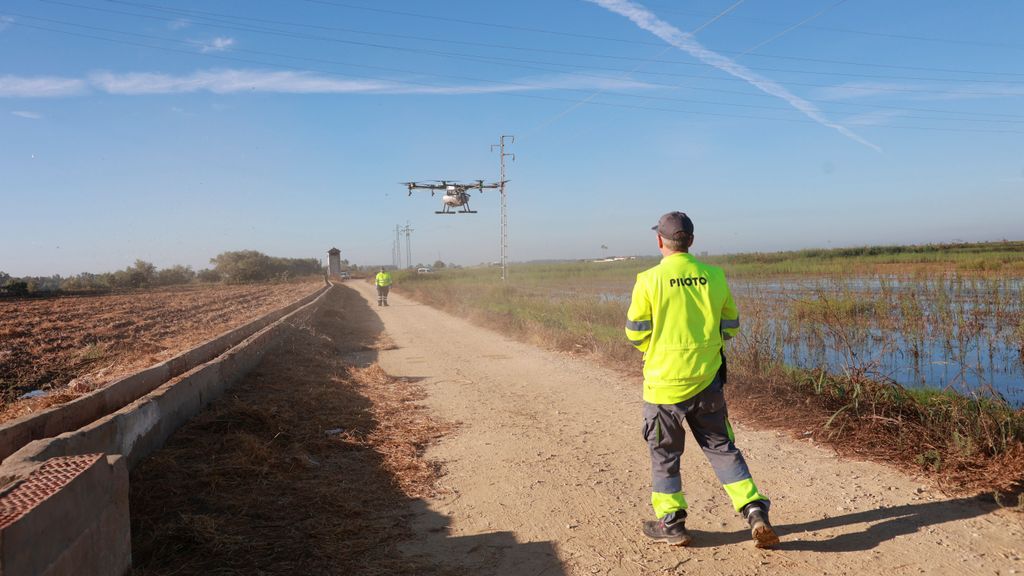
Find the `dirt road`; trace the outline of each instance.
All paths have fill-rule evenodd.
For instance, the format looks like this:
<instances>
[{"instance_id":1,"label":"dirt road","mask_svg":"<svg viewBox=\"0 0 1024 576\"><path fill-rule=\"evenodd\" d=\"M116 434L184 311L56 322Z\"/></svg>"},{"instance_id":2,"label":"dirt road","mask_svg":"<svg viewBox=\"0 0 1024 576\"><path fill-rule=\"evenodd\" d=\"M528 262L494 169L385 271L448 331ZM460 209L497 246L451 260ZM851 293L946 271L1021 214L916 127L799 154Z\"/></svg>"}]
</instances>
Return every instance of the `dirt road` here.
<instances>
[{"instance_id":1,"label":"dirt road","mask_svg":"<svg viewBox=\"0 0 1024 576\"><path fill-rule=\"evenodd\" d=\"M687 525L695 537L690 549L647 543L638 528L650 516L647 449L640 436L639 383L584 360L527 346L394 294L389 308L375 308L396 348L379 353L379 365L392 376L419 381L428 390L427 406L442 418L459 422L461 427L426 454L444 464L443 495L430 501L416 514L417 541L406 551L435 556L439 562L480 574L576 575L604 574L1024 574L1024 515L1002 510L973 499L948 498L908 476L880 465L839 459L831 451L770 431L755 431L734 420L738 439L761 489L773 499L772 518L784 541L777 551L755 550L743 522L734 512L699 449L692 442L684 458L684 484L691 507ZM373 302L372 285L348 283Z\"/></svg>"}]
</instances>

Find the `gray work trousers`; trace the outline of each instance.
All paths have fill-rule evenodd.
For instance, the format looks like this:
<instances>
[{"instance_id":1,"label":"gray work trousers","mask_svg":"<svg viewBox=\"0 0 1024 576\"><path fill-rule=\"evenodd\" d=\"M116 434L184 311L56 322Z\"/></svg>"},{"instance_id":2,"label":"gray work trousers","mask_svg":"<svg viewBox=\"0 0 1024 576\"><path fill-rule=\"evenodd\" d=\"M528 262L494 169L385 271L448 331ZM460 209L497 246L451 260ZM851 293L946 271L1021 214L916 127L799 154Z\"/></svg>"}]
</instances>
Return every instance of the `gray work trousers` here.
<instances>
[{"instance_id":1,"label":"gray work trousers","mask_svg":"<svg viewBox=\"0 0 1024 576\"><path fill-rule=\"evenodd\" d=\"M378 301L379 304L387 303L388 294L389 292L390 286L385 286L377 285Z\"/></svg>"},{"instance_id":2,"label":"gray work trousers","mask_svg":"<svg viewBox=\"0 0 1024 576\"><path fill-rule=\"evenodd\" d=\"M688 424L696 442L700 446L721 483L725 485L751 478L748 467L740 451L735 446L732 430L727 418L726 404L720 376L716 376L713 382L696 396L678 404L670 405L644 403L643 410L644 419L643 434L650 448L653 492L671 494L682 492L682 483L680 473L680 460L684 450L685 438L684 421Z\"/></svg>"}]
</instances>

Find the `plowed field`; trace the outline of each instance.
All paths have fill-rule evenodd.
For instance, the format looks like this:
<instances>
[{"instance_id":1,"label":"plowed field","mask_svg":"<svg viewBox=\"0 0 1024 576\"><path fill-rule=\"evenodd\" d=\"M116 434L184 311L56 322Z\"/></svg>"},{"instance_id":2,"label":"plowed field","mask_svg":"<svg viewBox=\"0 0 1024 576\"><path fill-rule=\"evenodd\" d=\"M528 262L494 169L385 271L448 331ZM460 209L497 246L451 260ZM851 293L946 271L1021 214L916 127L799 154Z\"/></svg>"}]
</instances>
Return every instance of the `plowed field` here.
<instances>
[{"instance_id":1,"label":"plowed field","mask_svg":"<svg viewBox=\"0 0 1024 576\"><path fill-rule=\"evenodd\" d=\"M52 404L96 388L116 378L161 361L311 293L323 285L321 279L288 283L235 286L209 285L174 287L124 294L67 297L0 302L0 393L2 397L0 420L13 418L44 405ZM19 395L35 389L57 391L61 393L33 401L11 402Z\"/></svg>"}]
</instances>

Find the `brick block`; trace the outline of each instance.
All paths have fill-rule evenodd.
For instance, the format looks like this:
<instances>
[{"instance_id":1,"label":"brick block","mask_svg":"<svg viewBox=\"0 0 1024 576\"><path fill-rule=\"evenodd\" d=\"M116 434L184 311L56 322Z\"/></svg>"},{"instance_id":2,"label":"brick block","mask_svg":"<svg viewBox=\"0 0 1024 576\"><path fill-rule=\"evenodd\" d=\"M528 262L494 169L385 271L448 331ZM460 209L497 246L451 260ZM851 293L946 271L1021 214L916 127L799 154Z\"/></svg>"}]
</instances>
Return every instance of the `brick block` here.
<instances>
[{"instance_id":1,"label":"brick block","mask_svg":"<svg viewBox=\"0 0 1024 576\"><path fill-rule=\"evenodd\" d=\"M122 576L130 568L130 524L128 512L128 473L123 459L96 454L52 458L43 463L24 480L0 495L0 576L38 575L55 576L69 574Z\"/></svg>"}]
</instances>

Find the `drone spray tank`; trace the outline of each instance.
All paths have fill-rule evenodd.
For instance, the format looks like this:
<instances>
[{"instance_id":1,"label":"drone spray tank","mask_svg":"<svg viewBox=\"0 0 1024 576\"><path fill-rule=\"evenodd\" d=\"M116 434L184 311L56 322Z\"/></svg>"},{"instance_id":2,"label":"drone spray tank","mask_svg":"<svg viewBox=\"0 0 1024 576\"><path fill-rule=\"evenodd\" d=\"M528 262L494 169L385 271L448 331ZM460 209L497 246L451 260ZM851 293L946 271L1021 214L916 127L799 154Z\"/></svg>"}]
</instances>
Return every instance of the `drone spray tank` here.
<instances>
[{"instance_id":1,"label":"drone spray tank","mask_svg":"<svg viewBox=\"0 0 1024 576\"><path fill-rule=\"evenodd\" d=\"M441 198L444 205L452 207L456 207L468 204L469 195L464 192L460 194L456 189L456 186L452 185L448 185L445 190L445 195Z\"/></svg>"},{"instance_id":2,"label":"drone spray tank","mask_svg":"<svg viewBox=\"0 0 1024 576\"><path fill-rule=\"evenodd\" d=\"M485 183L482 179L467 183L462 183L443 180L424 183L418 182L404 182L411 197L413 190L429 190L432 196L439 191L443 192L442 199L442 209L436 214L477 213L469 207L470 195L467 190L475 190L496 189L501 187L501 183Z\"/></svg>"}]
</instances>

